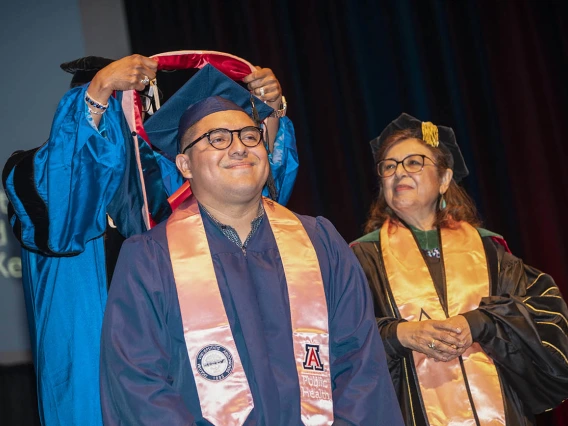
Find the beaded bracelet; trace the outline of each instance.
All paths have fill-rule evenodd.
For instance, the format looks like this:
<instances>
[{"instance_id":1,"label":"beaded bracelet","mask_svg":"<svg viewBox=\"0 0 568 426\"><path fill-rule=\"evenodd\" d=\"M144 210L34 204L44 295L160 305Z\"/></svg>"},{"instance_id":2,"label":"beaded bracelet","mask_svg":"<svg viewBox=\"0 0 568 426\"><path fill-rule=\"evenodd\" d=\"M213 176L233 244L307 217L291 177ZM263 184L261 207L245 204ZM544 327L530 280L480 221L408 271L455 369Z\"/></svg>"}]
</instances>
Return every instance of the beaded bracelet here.
<instances>
[{"instance_id":1,"label":"beaded bracelet","mask_svg":"<svg viewBox=\"0 0 568 426\"><path fill-rule=\"evenodd\" d=\"M86 91L85 98L85 102L90 105L96 108L104 111L108 108L109 104L103 104L99 102L94 99Z\"/></svg>"},{"instance_id":2,"label":"beaded bracelet","mask_svg":"<svg viewBox=\"0 0 568 426\"><path fill-rule=\"evenodd\" d=\"M102 111L97 111L90 108L88 103L88 108L89 112L93 114L100 115L104 114L106 111L106 109L100 110Z\"/></svg>"}]
</instances>

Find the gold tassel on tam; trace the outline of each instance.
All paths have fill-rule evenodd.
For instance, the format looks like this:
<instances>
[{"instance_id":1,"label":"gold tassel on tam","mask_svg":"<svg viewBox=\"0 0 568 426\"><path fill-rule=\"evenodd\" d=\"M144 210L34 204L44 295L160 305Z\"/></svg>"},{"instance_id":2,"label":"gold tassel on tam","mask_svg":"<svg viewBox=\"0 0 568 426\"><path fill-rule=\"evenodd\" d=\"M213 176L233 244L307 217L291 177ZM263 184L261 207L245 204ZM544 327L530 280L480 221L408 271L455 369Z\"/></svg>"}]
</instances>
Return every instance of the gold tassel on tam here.
<instances>
[{"instance_id":1,"label":"gold tassel on tam","mask_svg":"<svg viewBox=\"0 0 568 426\"><path fill-rule=\"evenodd\" d=\"M422 122L422 137L425 143L433 147L438 147L439 143L439 139L438 130L437 126L430 122Z\"/></svg>"}]
</instances>

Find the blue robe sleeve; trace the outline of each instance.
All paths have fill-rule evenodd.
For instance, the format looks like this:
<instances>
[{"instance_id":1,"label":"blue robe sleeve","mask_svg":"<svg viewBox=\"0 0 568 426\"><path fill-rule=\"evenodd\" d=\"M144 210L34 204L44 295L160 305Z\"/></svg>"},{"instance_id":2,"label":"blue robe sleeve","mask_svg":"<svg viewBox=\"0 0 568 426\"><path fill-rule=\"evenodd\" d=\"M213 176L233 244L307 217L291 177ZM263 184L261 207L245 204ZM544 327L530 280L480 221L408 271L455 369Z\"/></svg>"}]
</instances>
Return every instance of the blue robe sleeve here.
<instances>
[{"instance_id":1,"label":"blue robe sleeve","mask_svg":"<svg viewBox=\"0 0 568 426\"><path fill-rule=\"evenodd\" d=\"M291 195L298 171L299 163L294 128L290 118L284 117L280 119L278 132L274 141L273 152L269 154L269 159L276 189L278 194L277 202L282 205L286 205ZM269 196L266 188L262 195Z\"/></svg>"},{"instance_id":2,"label":"blue robe sleeve","mask_svg":"<svg viewBox=\"0 0 568 426\"><path fill-rule=\"evenodd\" d=\"M403 420L388 370L385 352L382 341L377 329L371 297L364 273L359 263L347 244L328 220L318 216L316 229L326 249L328 255L331 281L327 290L330 340L330 354L335 426L344 425L372 426L381 425L403 425Z\"/></svg>"},{"instance_id":3,"label":"blue robe sleeve","mask_svg":"<svg viewBox=\"0 0 568 426\"><path fill-rule=\"evenodd\" d=\"M154 151L154 155L159 166L165 190L168 197L170 196L181 187L184 182L184 179L177 168L175 161L161 154L160 152Z\"/></svg>"},{"instance_id":4,"label":"blue robe sleeve","mask_svg":"<svg viewBox=\"0 0 568 426\"><path fill-rule=\"evenodd\" d=\"M166 251L149 237L142 235L133 237L123 244L113 278L102 328L100 375L102 412L105 425L195 425L195 419L188 410L180 393L171 386L170 365L172 354L172 338L167 325L167 313L173 303L178 303L176 294L165 290L164 277L171 277Z\"/></svg>"},{"instance_id":5,"label":"blue robe sleeve","mask_svg":"<svg viewBox=\"0 0 568 426\"><path fill-rule=\"evenodd\" d=\"M46 143L37 149L27 152L11 170L5 170L4 183L6 191L14 210L12 226L18 218L18 237L24 247L52 255L62 254L67 255L83 252L86 242L102 235L106 227L106 207L112 199L125 172L124 155L124 144L125 132L123 114L119 102L112 97L109 101L109 107L103 118L100 128L105 128L102 134L89 122L84 101L86 86L69 90L60 102L52 124L50 136Z\"/></svg>"}]
</instances>

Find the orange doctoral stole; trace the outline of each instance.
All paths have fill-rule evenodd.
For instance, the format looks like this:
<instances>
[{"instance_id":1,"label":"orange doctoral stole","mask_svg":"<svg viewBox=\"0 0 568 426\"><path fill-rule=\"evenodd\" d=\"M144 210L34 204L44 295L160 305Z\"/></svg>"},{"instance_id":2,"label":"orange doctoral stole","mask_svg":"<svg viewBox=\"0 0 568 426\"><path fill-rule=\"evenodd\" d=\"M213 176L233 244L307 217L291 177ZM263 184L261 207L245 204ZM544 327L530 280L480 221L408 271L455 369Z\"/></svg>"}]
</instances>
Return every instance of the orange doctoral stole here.
<instances>
[{"instance_id":1,"label":"orange doctoral stole","mask_svg":"<svg viewBox=\"0 0 568 426\"><path fill-rule=\"evenodd\" d=\"M436 362L420 352L412 352L422 400L430 425L476 425L476 415L480 425L505 425L504 404L498 375L493 361L487 356L478 343L474 343L461 357L463 366L458 358L448 362ZM419 321L423 311L433 320L445 320L447 317L441 304L425 260L410 230L387 221L380 230L381 251L390 288L401 317L409 321ZM459 222L456 229L441 229L441 249L446 281L448 312L450 317L476 309L481 299L489 295L489 276L483 243L477 230L467 223Z\"/></svg>"},{"instance_id":2,"label":"orange doctoral stole","mask_svg":"<svg viewBox=\"0 0 568 426\"><path fill-rule=\"evenodd\" d=\"M205 230L197 202L193 196L175 210L168 220L166 230L174 277L176 282L186 344L204 418L217 425L238 426L243 424L254 406L251 393L223 304L217 281ZM289 295L294 352L300 388L301 417L304 425L331 425L333 421L333 409L329 357L328 311L319 264L315 250L301 222L291 211L270 200L263 198L264 208L276 241L284 269Z\"/></svg>"}]
</instances>

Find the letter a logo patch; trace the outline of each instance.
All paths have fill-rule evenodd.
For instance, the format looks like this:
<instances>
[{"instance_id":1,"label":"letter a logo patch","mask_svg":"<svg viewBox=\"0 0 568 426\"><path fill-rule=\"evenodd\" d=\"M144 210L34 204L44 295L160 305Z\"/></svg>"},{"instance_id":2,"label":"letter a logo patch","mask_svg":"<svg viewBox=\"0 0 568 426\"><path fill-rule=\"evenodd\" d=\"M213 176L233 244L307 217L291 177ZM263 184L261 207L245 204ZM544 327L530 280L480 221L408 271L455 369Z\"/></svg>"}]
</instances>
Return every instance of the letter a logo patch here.
<instances>
[{"instance_id":1,"label":"letter a logo patch","mask_svg":"<svg viewBox=\"0 0 568 426\"><path fill-rule=\"evenodd\" d=\"M306 344L306 353L305 358L303 364L304 369L311 370L323 371L324 367L321 361L319 353L319 345Z\"/></svg>"}]
</instances>

